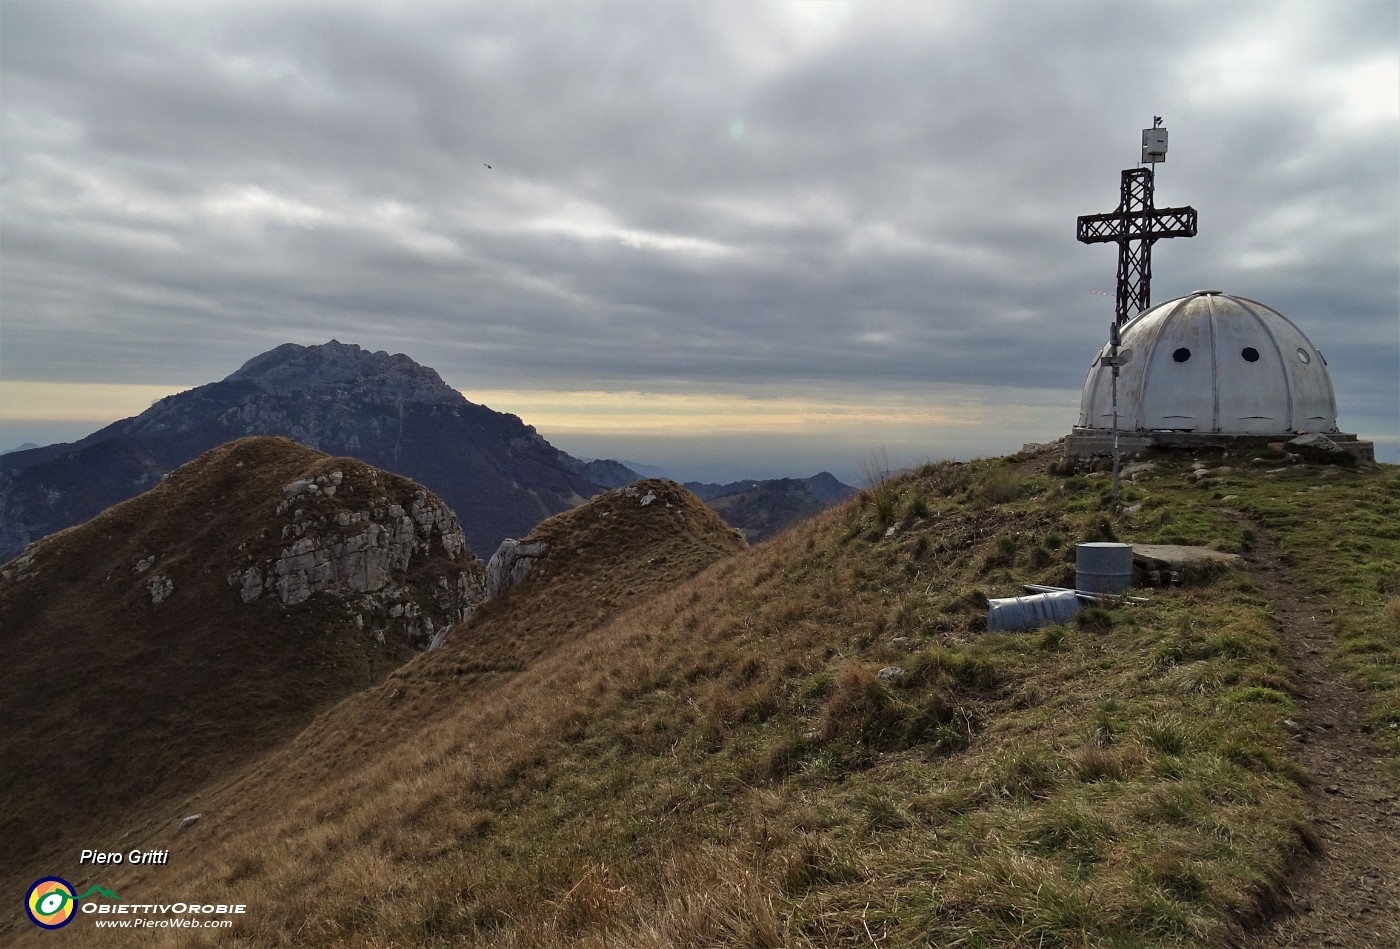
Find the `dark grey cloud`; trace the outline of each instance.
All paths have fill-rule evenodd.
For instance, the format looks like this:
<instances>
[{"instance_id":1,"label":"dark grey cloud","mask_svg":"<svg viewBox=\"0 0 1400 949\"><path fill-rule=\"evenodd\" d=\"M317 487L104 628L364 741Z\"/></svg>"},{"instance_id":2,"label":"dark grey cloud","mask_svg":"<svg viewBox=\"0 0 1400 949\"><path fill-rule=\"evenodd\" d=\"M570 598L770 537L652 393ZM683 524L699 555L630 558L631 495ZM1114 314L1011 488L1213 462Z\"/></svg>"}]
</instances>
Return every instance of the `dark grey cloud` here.
<instances>
[{"instance_id":1,"label":"dark grey cloud","mask_svg":"<svg viewBox=\"0 0 1400 949\"><path fill-rule=\"evenodd\" d=\"M543 387L722 391L757 386L982 384L1069 392L1064 424L1108 320L1115 251L1074 243L1074 217L1116 204L1119 171L1136 163L1138 131L1157 113L1167 117L1172 152L1158 179L1159 204L1193 204L1201 213L1200 237L1157 245L1155 299L1209 286L1264 300L1301 324L1332 360L1344 424L1400 442L1400 120L1396 119L1397 5L1390 2L791 4L715 3L12 3L0 4L0 187L0 378L198 384L281 342L341 339L413 355L464 388Z\"/></svg>"}]
</instances>

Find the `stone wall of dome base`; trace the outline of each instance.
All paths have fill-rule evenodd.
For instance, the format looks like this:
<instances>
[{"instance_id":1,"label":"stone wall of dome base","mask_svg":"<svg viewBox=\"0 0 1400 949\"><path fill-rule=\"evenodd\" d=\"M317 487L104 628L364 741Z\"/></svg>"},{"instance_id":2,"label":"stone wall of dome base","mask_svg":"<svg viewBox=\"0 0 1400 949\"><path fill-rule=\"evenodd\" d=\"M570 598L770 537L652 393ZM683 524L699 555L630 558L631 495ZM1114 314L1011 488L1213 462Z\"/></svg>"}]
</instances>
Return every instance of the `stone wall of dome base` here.
<instances>
[{"instance_id":1,"label":"stone wall of dome base","mask_svg":"<svg viewBox=\"0 0 1400 949\"><path fill-rule=\"evenodd\" d=\"M1268 435L1217 434L1189 432L1134 432L1119 432L1119 450L1124 456L1152 449L1268 451L1269 446L1287 442L1295 436L1291 433ZM1112 455L1112 430L1077 427L1064 440L1064 456L1068 458L1084 458ZM1357 439L1356 434L1327 433L1327 438L1360 462L1374 462L1374 442Z\"/></svg>"}]
</instances>

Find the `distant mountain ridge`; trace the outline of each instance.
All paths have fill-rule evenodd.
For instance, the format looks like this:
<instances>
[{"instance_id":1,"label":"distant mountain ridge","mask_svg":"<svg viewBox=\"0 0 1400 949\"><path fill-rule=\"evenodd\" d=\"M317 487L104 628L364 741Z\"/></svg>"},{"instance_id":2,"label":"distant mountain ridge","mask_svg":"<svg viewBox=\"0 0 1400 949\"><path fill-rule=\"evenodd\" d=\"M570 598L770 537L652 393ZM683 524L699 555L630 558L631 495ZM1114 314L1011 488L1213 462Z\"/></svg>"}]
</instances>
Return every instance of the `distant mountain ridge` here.
<instances>
[{"instance_id":1,"label":"distant mountain ridge","mask_svg":"<svg viewBox=\"0 0 1400 949\"><path fill-rule=\"evenodd\" d=\"M600 459L586 462L579 461L576 470L580 475L605 488L617 488L641 480L643 476L623 463L613 460Z\"/></svg>"},{"instance_id":2,"label":"distant mountain ridge","mask_svg":"<svg viewBox=\"0 0 1400 949\"><path fill-rule=\"evenodd\" d=\"M470 402L432 370L401 354L392 355L333 340L321 345L284 344L252 358L225 379L164 398L136 417L118 421L76 442L8 453L0 464L0 562L17 554L28 542L86 520L156 484L169 471L228 440L254 435L278 435L331 454L352 456L414 479L438 493L462 521L471 548L487 558L503 538L524 536L542 519L571 507L615 484L599 484L588 473L614 481L630 472L616 462L585 463L557 449L517 417Z\"/></svg>"},{"instance_id":3,"label":"distant mountain ridge","mask_svg":"<svg viewBox=\"0 0 1400 949\"><path fill-rule=\"evenodd\" d=\"M747 540L752 543L767 539L795 521L811 516L855 494L856 489L839 481L835 476L826 471L807 478L789 478L734 482L727 484L688 482L683 486L701 499L729 523L743 532Z\"/></svg>"}]
</instances>

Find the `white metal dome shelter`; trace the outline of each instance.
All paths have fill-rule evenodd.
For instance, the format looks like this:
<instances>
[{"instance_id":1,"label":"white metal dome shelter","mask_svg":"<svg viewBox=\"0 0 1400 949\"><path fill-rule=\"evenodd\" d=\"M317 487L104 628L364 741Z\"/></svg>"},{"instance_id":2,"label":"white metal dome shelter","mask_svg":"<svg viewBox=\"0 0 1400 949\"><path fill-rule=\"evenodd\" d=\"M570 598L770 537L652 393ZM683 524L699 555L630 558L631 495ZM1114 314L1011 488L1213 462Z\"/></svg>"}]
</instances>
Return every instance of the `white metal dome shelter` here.
<instances>
[{"instance_id":1,"label":"white metal dome shelter","mask_svg":"<svg viewBox=\"0 0 1400 949\"><path fill-rule=\"evenodd\" d=\"M1191 433L1233 435L1287 435L1337 432L1335 395L1325 360L1300 329L1284 316L1262 303L1212 290L1204 290L1149 308L1124 324L1119 335L1118 428L1125 433ZM1103 431L1113 426L1110 370L1101 367L1111 348L1107 344L1094 362L1083 389L1078 429Z\"/></svg>"}]
</instances>

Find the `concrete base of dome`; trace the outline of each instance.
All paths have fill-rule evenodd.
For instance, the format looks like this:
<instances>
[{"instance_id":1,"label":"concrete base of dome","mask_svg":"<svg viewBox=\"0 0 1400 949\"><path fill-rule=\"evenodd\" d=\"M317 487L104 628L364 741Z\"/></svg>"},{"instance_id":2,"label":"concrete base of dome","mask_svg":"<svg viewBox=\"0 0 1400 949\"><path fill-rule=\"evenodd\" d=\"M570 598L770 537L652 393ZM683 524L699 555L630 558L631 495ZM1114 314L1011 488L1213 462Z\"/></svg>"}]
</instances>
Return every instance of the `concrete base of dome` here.
<instances>
[{"instance_id":1,"label":"concrete base of dome","mask_svg":"<svg viewBox=\"0 0 1400 949\"><path fill-rule=\"evenodd\" d=\"M1210 433L1166 431L1132 431L1118 433L1120 453L1125 456L1151 449L1258 451L1268 451L1271 446L1281 446L1297 436L1293 432L1274 435ZM1068 458L1086 458L1112 455L1113 439L1111 430L1076 427L1064 440L1064 456ZM1355 434L1329 433L1325 436L1359 462L1374 463L1374 442L1359 440Z\"/></svg>"}]
</instances>

